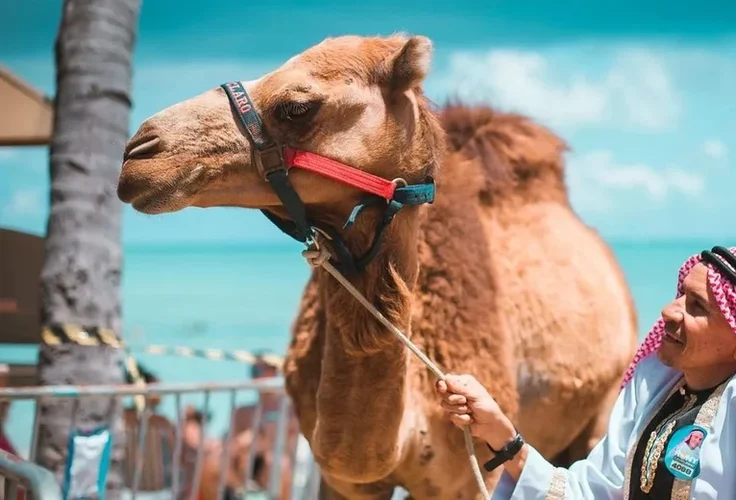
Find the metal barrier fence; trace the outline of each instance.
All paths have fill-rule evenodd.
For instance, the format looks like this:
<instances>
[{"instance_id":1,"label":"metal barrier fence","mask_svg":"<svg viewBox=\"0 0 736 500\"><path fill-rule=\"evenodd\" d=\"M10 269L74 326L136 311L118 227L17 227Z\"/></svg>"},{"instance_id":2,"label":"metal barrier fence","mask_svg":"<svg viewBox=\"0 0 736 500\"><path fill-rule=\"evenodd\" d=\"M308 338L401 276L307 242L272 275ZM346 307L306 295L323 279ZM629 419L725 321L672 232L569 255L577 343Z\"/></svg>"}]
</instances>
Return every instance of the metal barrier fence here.
<instances>
[{"instance_id":1,"label":"metal barrier fence","mask_svg":"<svg viewBox=\"0 0 736 500\"><path fill-rule=\"evenodd\" d=\"M70 431L76 431L75 414L80 399L92 397L111 397L118 405L126 398L144 396L148 402L155 397L173 396L176 415L176 424L160 415L152 414L149 405L141 413L127 407L126 424L126 497L133 499L219 500L247 498L277 500L310 500L318 498L319 474L306 441L299 433L283 385L283 377L224 383L164 384L109 386L59 386L0 389L0 400L33 400L36 407L28 462L9 455L0 455L0 481L5 480L5 500L15 500L18 487L27 490L26 500L54 500L63 498L62 489L51 472L33 463L38 437L39 415L39 401L49 398L72 400L74 409L69 423ZM228 394L230 422L227 433L220 439L206 441L207 418L198 420L202 437L195 446L186 440L185 429L190 421L183 413L182 398L188 395L200 395L204 397L200 415L210 415L212 396L215 392ZM236 409L237 394L247 392L258 396L255 405L244 407L249 426L238 426L240 432L236 434L236 417L243 407ZM149 475L157 470L161 473L157 482L161 488L152 490L144 482L144 472ZM160 456L164 463L149 463Z\"/></svg>"},{"instance_id":2,"label":"metal barrier fence","mask_svg":"<svg viewBox=\"0 0 736 500\"><path fill-rule=\"evenodd\" d=\"M4 451L0 449L0 500L61 500L60 489L53 475L47 470Z\"/></svg>"}]
</instances>

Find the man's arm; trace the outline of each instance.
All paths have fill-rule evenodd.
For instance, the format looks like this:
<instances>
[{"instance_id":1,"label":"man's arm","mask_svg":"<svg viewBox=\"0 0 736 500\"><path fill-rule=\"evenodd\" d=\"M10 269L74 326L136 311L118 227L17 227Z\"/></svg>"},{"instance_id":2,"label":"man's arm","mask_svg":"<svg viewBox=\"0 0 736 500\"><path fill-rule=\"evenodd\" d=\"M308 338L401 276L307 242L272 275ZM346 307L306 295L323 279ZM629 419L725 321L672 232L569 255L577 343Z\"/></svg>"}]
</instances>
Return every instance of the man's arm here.
<instances>
[{"instance_id":1,"label":"man's arm","mask_svg":"<svg viewBox=\"0 0 736 500\"><path fill-rule=\"evenodd\" d=\"M630 383L621 393L615 404L610 417L607 433L586 459L580 460L567 469L555 467L547 461L529 444L525 444L515 457L505 463L501 479L493 495L493 500L560 499L599 500L621 498L624 481L624 472L629 439L633 431L636 418L636 404L635 383ZM509 431L503 435L494 436L494 442L488 442L493 449L500 449L516 435L512 425Z\"/></svg>"}]
</instances>

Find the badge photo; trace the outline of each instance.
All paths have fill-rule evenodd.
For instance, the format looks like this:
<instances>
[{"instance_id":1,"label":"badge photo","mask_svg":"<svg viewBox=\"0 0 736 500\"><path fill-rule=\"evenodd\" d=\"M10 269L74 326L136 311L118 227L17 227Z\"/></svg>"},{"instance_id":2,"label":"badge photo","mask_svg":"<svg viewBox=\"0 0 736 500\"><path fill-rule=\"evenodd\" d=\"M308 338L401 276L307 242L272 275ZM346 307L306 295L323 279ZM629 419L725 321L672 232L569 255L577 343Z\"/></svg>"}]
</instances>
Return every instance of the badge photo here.
<instances>
[{"instance_id":1,"label":"badge photo","mask_svg":"<svg viewBox=\"0 0 736 500\"><path fill-rule=\"evenodd\" d=\"M687 480L691 480L698 476L700 472L700 454L702 445L708 432L702 427L697 425L688 425L676 431L672 436L668 443L665 455L665 465L672 475L679 479Z\"/></svg>"}]
</instances>

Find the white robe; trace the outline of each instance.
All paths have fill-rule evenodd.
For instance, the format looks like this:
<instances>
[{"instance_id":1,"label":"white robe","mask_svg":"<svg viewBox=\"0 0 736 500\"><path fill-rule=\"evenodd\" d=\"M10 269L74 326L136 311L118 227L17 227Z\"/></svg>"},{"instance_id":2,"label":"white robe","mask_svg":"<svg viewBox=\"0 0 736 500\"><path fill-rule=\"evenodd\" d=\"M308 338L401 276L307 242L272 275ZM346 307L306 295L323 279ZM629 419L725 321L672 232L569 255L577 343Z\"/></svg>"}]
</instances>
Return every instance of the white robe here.
<instances>
[{"instance_id":1,"label":"white robe","mask_svg":"<svg viewBox=\"0 0 736 500\"><path fill-rule=\"evenodd\" d=\"M665 366L653 354L640 362L632 379L619 395L611 414L606 435L589 454L588 458L575 463L568 469L555 468L531 447L520 478L515 483L505 470L492 496L492 500L568 499L588 499L592 500L623 499L627 496L625 484L625 470L630 453L634 453L637 439L663 400L681 377L679 372ZM689 498L697 500L736 500L736 375L727 382L700 453L700 474L693 480ZM636 470L632 472L632 480L640 473Z\"/></svg>"}]
</instances>

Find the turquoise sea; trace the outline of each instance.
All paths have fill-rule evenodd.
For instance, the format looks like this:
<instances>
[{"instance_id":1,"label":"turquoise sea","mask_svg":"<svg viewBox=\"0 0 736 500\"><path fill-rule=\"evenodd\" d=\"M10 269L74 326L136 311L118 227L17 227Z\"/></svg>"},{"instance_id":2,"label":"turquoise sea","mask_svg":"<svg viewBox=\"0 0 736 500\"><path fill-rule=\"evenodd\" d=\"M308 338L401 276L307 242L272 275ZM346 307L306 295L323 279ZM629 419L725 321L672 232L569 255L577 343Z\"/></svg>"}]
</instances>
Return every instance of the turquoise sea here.
<instances>
[{"instance_id":1,"label":"turquoise sea","mask_svg":"<svg viewBox=\"0 0 736 500\"><path fill-rule=\"evenodd\" d=\"M134 346L157 344L203 348L266 350L283 354L288 343L290 329L310 268L300 255L301 245L288 243L272 246L219 245L215 246L187 245L144 247L126 247L123 286L124 334L127 342ZM674 294L677 268L688 256L714 244L700 241L664 242L612 242L611 244L624 270L638 307L640 336L644 335L658 316L660 309ZM242 379L248 377L247 366L227 361L216 362L202 359L144 355L139 356L139 361L152 370L165 382L221 381ZM17 403L12 407L7 432L17 447L25 453L29 445L33 407L31 403ZM218 436L227 428L227 394L218 394L212 400L213 420L208 433ZM35 361L35 348L3 346L0 362ZM164 413L174 416L174 404L165 400ZM184 400L196 405L201 399Z\"/></svg>"}]
</instances>

